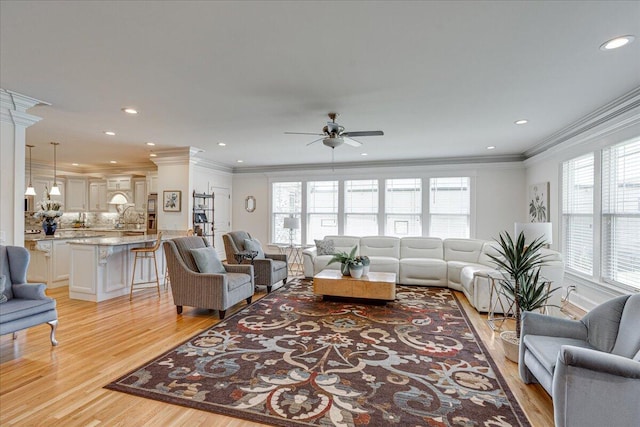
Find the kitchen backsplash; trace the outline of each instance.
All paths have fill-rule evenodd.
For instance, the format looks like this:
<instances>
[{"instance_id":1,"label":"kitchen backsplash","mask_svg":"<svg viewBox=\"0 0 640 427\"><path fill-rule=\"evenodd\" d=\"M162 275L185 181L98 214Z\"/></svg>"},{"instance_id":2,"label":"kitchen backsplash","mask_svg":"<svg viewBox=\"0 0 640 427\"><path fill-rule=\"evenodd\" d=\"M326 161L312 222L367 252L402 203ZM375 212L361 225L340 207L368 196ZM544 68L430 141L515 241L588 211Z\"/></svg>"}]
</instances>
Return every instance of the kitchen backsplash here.
<instances>
[{"instance_id":1,"label":"kitchen backsplash","mask_svg":"<svg viewBox=\"0 0 640 427\"><path fill-rule=\"evenodd\" d=\"M113 228L118 219L118 213L99 213L87 212L81 213L75 212L69 212L63 214L58 220L58 228L72 228L76 222L84 220L85 227L94 228ZM25 213L25 229L38 229L42 228L42 219L34 218L32 213Z\"/></svg>"}]
</instances>

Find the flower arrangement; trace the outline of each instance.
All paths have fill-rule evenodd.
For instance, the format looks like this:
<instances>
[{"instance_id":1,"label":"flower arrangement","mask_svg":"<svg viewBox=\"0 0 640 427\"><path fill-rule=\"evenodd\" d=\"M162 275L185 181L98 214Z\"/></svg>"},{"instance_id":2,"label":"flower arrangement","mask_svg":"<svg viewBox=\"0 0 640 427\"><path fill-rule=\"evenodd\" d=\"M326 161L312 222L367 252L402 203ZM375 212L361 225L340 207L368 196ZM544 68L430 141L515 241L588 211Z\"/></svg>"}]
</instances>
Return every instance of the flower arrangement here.
<instances>
[{"instance_id":1,"label":"flower arrangement","mask_svg":"<svg viewBox=\"0 0 640 427\"><path fill-rule=\"evenodd\" d=\"M62 204L59 202L51 200L49 195L47 191L45 191L45 196L37 205L38 211L34 213L34 218L49 219L54 219L63 215Z\"/></svg>"}]
</instances>

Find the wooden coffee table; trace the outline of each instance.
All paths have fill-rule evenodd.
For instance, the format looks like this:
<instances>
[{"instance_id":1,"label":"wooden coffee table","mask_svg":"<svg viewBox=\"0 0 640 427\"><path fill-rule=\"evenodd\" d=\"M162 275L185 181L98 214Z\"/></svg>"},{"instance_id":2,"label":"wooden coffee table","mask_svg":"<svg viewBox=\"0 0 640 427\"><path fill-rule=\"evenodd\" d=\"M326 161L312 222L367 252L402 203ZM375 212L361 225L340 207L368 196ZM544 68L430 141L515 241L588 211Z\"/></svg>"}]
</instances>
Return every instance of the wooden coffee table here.
<instances>
[{"instance_id":1,"label":"wooden coffee table","mask_svg":"<svg viewBox=\"0 0 640 427\"><path fill-rule=\"evenodd\" d=\"M373 300L390 301L395 300L396 282L396 274L384 272L369 272L367 275L357 279L350 276L343 276L339 270L332 270L328 269L320 272L313 279L314 294L326 296L366 299Z\"/></svg>"}]
</instances>

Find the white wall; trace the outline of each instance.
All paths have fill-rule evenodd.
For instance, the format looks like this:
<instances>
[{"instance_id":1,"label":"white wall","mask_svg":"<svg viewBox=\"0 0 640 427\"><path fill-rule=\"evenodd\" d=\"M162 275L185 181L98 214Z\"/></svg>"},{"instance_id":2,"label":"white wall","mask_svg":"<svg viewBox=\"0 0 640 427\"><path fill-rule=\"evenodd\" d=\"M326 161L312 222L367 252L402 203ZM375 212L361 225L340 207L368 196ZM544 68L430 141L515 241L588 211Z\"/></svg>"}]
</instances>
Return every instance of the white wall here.
<instances>
[{"instance_id":1,"label":"white wall","mask_svg":"<svg viewBox=\"0 0 640 427\"><path fill-rule=\"evenodd\" d=\"M383 178L450 176L472 176L475 190L474 209L476 222L472 226L472 237L488 240L498 236L501 230L513 231L513 223L526 220L525 174L525 169L521 162L464 165L451 165L374 168L362 169L347 169L336 171L307 171L303 173L287 172L276 172L251 174L237 173L233 175L233 205L232 228L236 230L245 230L264 243L269 241L270 213L269 189L271 181L293 179L303 180L326 178L328 174L333 179L344 179L372 177ZM250 195L256 197L256 209L253 213L246 212L244 208L245 198Z\"/></svg>"}]
</instances>

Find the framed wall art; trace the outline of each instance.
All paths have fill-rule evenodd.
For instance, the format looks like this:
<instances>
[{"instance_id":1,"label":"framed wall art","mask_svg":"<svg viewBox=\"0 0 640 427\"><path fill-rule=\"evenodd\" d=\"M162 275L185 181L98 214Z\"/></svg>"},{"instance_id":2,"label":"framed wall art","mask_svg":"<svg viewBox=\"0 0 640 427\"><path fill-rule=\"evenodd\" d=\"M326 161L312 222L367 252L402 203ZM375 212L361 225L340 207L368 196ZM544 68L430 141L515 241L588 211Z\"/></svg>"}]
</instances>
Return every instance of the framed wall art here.
<instances>
[{"instance_id":1,"label":"framed wall art","mask_svg":"<svg viewBox=\"0 0 640 427\"><path fill-rule=\"evenodd\" d=\"M529 214L530 222L548 222L549 214L549 182L541 183L530 185L529 190Z\"/></svg>"},{"instance_id":2,"label":"framed wall art","mask_svg":"<svg viewBox=\"0 0 640 427\"><path fill-rule=\"evenodd\" d=\"M181 212L181 191L177 190L170 190L168 191L163 191L163 211L168 212Z\"/></svg>"}]
</instances>

